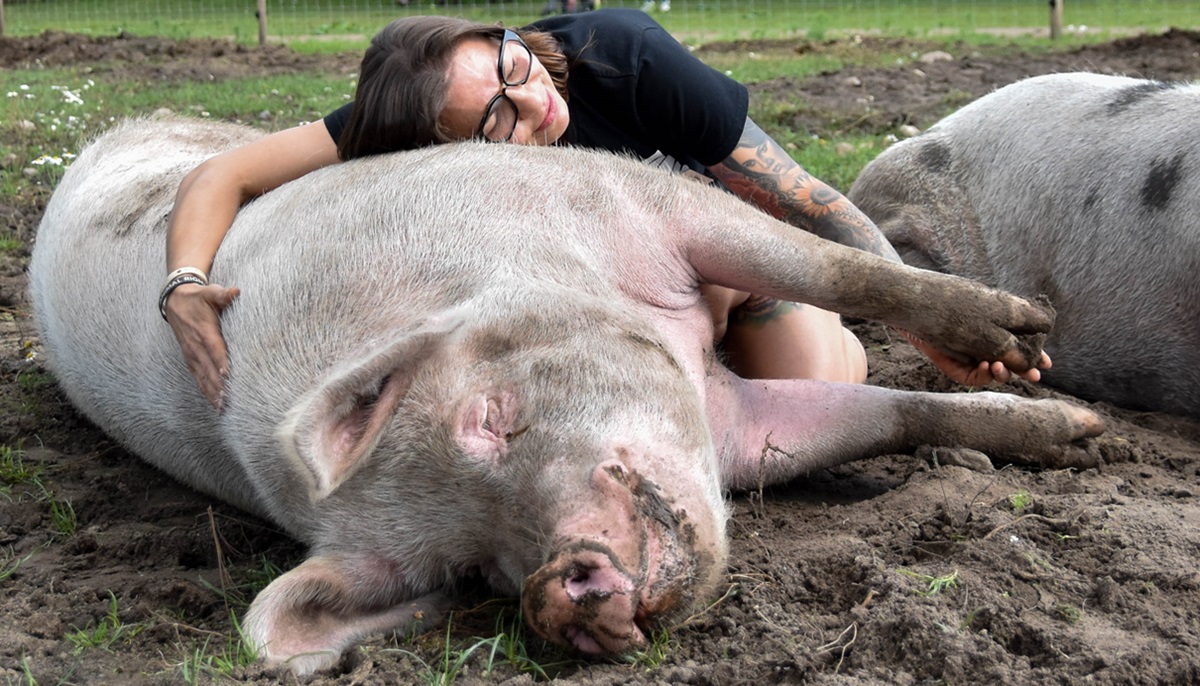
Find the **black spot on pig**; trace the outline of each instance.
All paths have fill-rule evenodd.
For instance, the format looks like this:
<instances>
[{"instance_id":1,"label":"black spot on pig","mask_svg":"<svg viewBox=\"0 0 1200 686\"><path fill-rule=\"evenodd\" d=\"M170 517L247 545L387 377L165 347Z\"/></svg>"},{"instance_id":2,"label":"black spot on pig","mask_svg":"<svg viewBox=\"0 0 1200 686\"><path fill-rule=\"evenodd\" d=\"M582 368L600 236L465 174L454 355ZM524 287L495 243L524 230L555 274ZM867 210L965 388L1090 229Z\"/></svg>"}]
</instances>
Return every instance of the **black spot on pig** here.
<instances>
[{"instance_id":1,"label":"black spot on pig","mask_svg":"<svg viewBox=\"0 0 1200 686\"><path fill-rule=\"evenodd\" d=\"M943 173L949 170L952 159L949 147L938 141L927 141L920 149L918 156L918 163L927 170L934 173Z\"/></svg>"},{"instance_id":2,"label":"black spot on pig","mask_svg":"<svg viewBox=\"0 0 1200 686\"><path fill-rule=\"evenodd\" d=\"M1185 153L1179 153L1170 160L1162 159L1156 159L1153 163L1141 190L1141 198L1143 206L1152 211L1158 211L1164 209L1169 204L1174 190L1182 178L1182 169Z\"/></svg>"},{"instance_id":3,"label":"black spot on pig","mask_svg":"<svg viewBox=\"0 0 1200 686\"><path fill-rule=\"evenodd\" d=\"M1099 186L1093 186L1084 200L1083 205L1083 209L1087 212L1096 208L1099 202L1101 196L1101 192Z\"/></svg>"},{"instance_id":4,"label":"black spot on pig","mask_svg":"<svg viewBox=\"0 0 1200 686\"><path fill-rule=\"evenodd\" d=\"M1155 81L1150 81L1118 90L1112 100L1107 103L1107 111L1110 116L1115 116L1124 112L1133 106L1157 93L1174 88L1175 84Z\"/></svg>"}]
</instances>

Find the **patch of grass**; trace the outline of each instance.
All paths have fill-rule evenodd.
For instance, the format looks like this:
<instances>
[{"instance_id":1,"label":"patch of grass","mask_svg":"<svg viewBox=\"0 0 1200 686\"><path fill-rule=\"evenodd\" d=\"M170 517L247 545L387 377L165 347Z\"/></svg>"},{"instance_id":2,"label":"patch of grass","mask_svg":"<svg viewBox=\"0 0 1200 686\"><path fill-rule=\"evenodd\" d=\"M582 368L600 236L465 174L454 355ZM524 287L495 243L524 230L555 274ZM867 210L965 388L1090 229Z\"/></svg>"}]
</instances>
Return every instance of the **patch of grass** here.
<instances>
[{"instance_id":1,"label":"patch of grass","mask_svg":"<svg viewBox=\"0 0 1200 686\"><path fill-rule=\"evenodd\" d=\"M245 123L274 131L318 119L352 98L356 75L323 72L228 79L219 83L195 80L170 82L133 78L118 65L102 63L95 66L84 65L50 69L7 69L0 95L0 159L12 157L0 179L0 195L19 198L31 193L48 194L86 142L124 118L147 116L168 105L177 114Z\"/></svg>"},{"instance_id":2,"label":"patch of grass","mask_svg":"<svg viewBox=\"0 0 1200 686\"><path fill-rule=\"evenodd\" d=\"M668 629L661 629L650 634L647 646L630 656L629 662L648 671L659 668L669 655L671 650L670 635Z\"/></svg>"},{"instance_id":3,"label":"patch of grass","mask_svg":"<svg viewBox=\"0 0 1200 686\"><path fill-rule=\"evenodd\" d=\"M69 500L56 498L44 485L39 483L44 498L50 504L50 515L52 528L55 535L65 538L74 535L78 529L78 519L72 504Z\"/></svg>"},{"instance_id":4,"label":"patch of grass","mask_svg":"<svg viewBox=\"0 0 1200 686\"><path fill-rule=\"evenodd\" d=\"M87 627L83 629L76 628L65 636L66 640L74 646L73 654L78 654L90 649L110 650L112 646L118 642L127 642L131 640L146 628L146 624L138 623L127 624L120 619L117 600L114 594L110 591L110 600L108 613L98 622L89 623Z\"/></svg>"},{"instance_id":5,"label":"patch of grass","mask_svg":"<svg viewBox=\"0 0 1200 686\"><path fill-rule=\"evenodd\" d=\"M915 579L922 584L922 588L918 589L918 593L925 596L933 596L958 586L958 580L959 574L958 570L942 576L930 576L905 568L901 568L897 571L903 575Z\"/></svg>"},{"instance_id":6,"label":"patch of grass","mask_svg":"<svg viewBox=\"0 0 1200 686\"><path fill-rule=\"evenodd\" d=\"M5 680L7 684L22 684L25 686L37 686L38 682L32 672L28 655L23 655L21 659L20 670L21 679L18 681Z\"/></svg>"},{"instance_id":7,"label":"patch of grass","mask_svg":"<svg viewBox=\"0 0 1200 686\"><path fill-rule=\"evenodd\" d=\"M1054 572L1054 565L1048 560L1034 552L1026 551L1023 555L1028 560L1032 567L1040 571L1050 572Z\"/></svg>"},{"instance_id":8,"label":"patch of grass","mask_svg":"<svg viewBox=\"0 0 1200 686\"><path fill-rule=\"evenodd\" d=\"M1029 508L1033 501L1032 496L1028 490L1021 488L1015 493L1008 496L1008 501L1012 509L1016 513L1020 513Z\"/></svg>"},{"instance_id":9,"label":"patch of grass","mask_svg":"<svg viewBox=\"0 0 1200 686\"><path fill-rule=\"evenodd\" d=\"M22 563L27 561L33 556L32 552L22 557L18 558L10 547L8 556L0 563L0 582L13 576Z\"/></svg>"},{"instance_id":10,"label":"patch of grass","mask_svg":"<svg viewBox=\"0 0 1200 686\"><path fill-rule=\"evenodd\" d=\"M1055 616L1061 619L1071 626L1079 623L1083 616L1083 610L1079 608L1069 604L1062 603L1055 606L1054 611Z\"/></svg>"},{"instance_id":11,"label":"patch of grass","mask_svg":"<svg viewBox=\"0 0 1200 686\"><path fill-rule=\"evenodd\" d=\"M203 676L217 679L231 675L236 669L254 664L259 658L257 650L242 630L235 613L231 612L232 632L227 635L223 645L215 645L211 638L206 638L203 644L193 645L190 651L175 667L184 682L191 685L198 684Z\"/></svg>"},{"instance_id":12,"label":"patch of grass","mask_svg":"<svg viewBox=\"0 0 1200 686\"><path fill-rule=\"evenodd\" d=\"M504 613L497 617L495 636L480 641L491 644L485 670L485 676L493 671L497 661L503 661L522 674L528 673L540 680L550 680L552 671L569 663L557 662L543 665L529 656L526 639L527 631L521 613L514 613L506 620Z\"/></svg>"},{"instance_id":13,"label":"patch of grass","mask_svg":"<svg viewBox=\"0 0 1200 686\"><path fill-rule=\"evenodd\" d=\"M423 668L422 683L432 686L442 686L451 684L458 680L472 659L477 659L482 663L479 667L484 678L490 676L500 665L505 664L520 674L529 674L537 681L548 681L554 679L564 668L579 663L571 658L542 663L530 656L526 639L527 631L520 613L503 612L497 617L494 636L483 638L477 636L463 640L454 638L452 626L453 614L447 621L444 637L439 643L438 658L432 664L410 650L400 649L387 649L382 652L398 652L417 662Z\"/></svg>"},{"instance_id":14,"label":"patch of grass","mask_svg":"<svg viewBox=\"0 0 1200 686\"><path fill-rule=\"evenodd\" d=\"M46 371L38 368L30 368L22 371L17 375L16 379L19 386L25 390L35 390L51 386L56 382L53 375Z\"/></svg>"},{"instance_id":15,"label":"patch of grass","mask_svg":"<svg viewBox=\"0 0 1200 686\"><path fill-rule=\"evenodd\" d=\"M201 584L219 597L225 603L226 607L237 610L246 608L255 596L277 578L283 574L283 570L264 556L259 556L259 566L249 568L240 573L241 579L240 583L232 584L232 579L225 577L230 583L219 588L205 579L200 580Z\"/></svg>"},{"instance_id":16,"label":"patch of grass","mask_svg":"<svg viewBox=\"0 0 1200 686\"><path fill-rule=\"evenodd\" d=\"M40 484L41 467L25 465L23 452L19 447L15 448L3 444L0 448L0 485L6 489L27 483Z\"/></svg>"}]
</instances>

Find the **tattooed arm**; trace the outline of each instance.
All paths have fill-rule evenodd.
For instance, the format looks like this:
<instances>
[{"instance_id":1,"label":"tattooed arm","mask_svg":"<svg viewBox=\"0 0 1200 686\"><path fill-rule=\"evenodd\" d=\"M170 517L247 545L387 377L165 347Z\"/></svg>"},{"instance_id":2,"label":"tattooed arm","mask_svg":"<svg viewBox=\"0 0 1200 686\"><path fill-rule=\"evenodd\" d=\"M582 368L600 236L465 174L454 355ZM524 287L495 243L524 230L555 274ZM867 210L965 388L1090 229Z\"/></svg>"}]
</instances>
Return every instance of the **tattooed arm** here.
<instances>
[{"instance_id":1,"label":"tattooed arm","mask_svg":"<svg viewBox=\"0 0 1200 686\"><path fill-rule=\"evenodd\" d=\"M870 219L839 192L810 174L794 161L782 147L748 118L736 149L722 162L709 168L711 172L736 194L773 216L828 240L859 249L899 262L898 254Z\"/></svg>"},{"instance_id":2,"label":"tattooed arm","mask_svg":"<svg viewBox=\"0 0 1200 686\"><path fill-rule=\"evenodd\" d=\"M723 162L710 167L710 171L738 196L754 204L771 215L823 238L872 253L896 262L901 261L897 253L871 220L840 193L804 170L783 148L749 118L737 146ZM993 381L1007 382L1014 375L1000 362L954 359L906 332L901 332L945 374L960 383L982 387ZM1035 368L1020 375L1031 381L1040 380L1040 372ZM1039 368L1049 368L1050 360L1044 353Z\"/></svg>"}]
</instances>

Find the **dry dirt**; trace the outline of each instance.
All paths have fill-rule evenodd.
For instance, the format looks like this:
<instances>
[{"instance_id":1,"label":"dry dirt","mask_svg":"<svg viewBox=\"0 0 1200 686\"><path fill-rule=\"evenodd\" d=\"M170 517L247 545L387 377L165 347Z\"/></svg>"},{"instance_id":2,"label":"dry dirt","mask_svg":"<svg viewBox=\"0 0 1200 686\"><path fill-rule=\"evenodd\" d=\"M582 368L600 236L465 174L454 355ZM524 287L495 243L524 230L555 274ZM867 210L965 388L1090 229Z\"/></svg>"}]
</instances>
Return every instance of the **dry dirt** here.
<instances>
[{"instance_id":1,"label":"dry dirt","mask_svg":"<svg viewBox=\"0 0 1200 686\"><path fill-rule=\"evenodd\" d=\"M1101 445L1106 464L1083 471L1043 471L1011 467L984 474L910 455L880 456L756 496L734 495L728 594L711 609L672 631L665 657L639 664L571 662L533 637L525 638L531 656L568 684L713 684L1183 684L1200 682L1200 423L1176 417L1090 404L1111 426ZM26 466L39 471L44 493L29 481L7 486L0 502L0 676L5 683L180 683L186 675L177 665L206 643L209 655L221 652L231 629L230 610L241 609L272 566L287 570L304 552L270 525L190 491L136 460L74 413L21 343L34 339L23 291L24 253L0 265L4 344L0 349L0 445L22 448ZM806 104L779 123L823 134L850 126L883 132L901 121L923 127L963 102L1026 75L1083 69L1170 79L1200 78L1200 34L1175 31L1049 55L1030 55L1014 48L951 48L952 61L879 69L853 68L802 81L784 80L754 85L755 97L801 97ZM353 69L356 57L299 57L280 47L262 53L212 41L174 42L124 36L98 39L52 33L35 39L0 39L0 65L87 63L148 78L206 80L250 72ZM347 655L335 672L313 679L315 684L403 684L428 682L421 660L437 666L446 634L444 627L414 640L379 637ZM869 349L873 383L906 389L953 390L911 347L876 324L855 327ZM516 607L468 587L449 632L458 647L510 627ZM708 50L875 51L925 52L934 46L869 38L863 44L745 43L710 46ZM0 215L11 235L32 237L45 197L0 198ZM77 650L65 637L76 629L102 626L114 598L127 633L105 648ZM503 659L486 675L486 649L468 660L458 683L529 683L534 679ZM52 504L70 502L79 528L69 535L54 534ZM257 666L234 668L232 680L274 684L277 676ZM1023 395L1066 397L1022 382L1011 389Z\"/></svg>"}]
</instances>

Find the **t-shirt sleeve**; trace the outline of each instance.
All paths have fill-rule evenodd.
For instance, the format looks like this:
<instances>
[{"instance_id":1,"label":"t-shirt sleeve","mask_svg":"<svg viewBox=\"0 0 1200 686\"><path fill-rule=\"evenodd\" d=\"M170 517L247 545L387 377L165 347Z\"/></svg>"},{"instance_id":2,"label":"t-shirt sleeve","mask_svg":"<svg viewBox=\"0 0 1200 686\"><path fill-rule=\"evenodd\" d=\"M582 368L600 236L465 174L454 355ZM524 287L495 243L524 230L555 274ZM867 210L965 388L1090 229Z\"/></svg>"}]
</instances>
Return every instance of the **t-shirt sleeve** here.
<instances>
[{"instance_id":1,"label":"t-shirt sleeve","mask_svg":"<svg viewBox=\"0 0 1200 686\"><path fill-rule=\"evenodd\" d=\"M643 30L634 97L638 120L651 140L660 141L659 149L668 154L692 158L709 167L726 159L735 148L744 130L748 109L748 91L743 85L700 61L661 27L656 26Z\"/></svg>"},{"instance_id":2,"label":"t-shirt sleeve","mask_svg":"<svg viewBox=\"0 0 1200 686\"><path fill-rule=\"evenodd\" d=\"M353 107L353 101L342 106L325 116L323 120L335 144L339 141L341 134L345 127Z\"/></svg>"}]
</instances>

